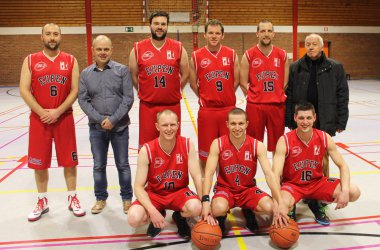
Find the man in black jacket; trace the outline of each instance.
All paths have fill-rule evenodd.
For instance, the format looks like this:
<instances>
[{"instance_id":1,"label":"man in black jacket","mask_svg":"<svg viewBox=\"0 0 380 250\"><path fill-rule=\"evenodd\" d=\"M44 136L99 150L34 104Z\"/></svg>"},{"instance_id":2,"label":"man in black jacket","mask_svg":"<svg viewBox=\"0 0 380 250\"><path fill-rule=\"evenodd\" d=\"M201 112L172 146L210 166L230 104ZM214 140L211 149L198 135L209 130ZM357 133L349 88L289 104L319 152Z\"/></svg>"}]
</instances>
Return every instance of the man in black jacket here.
<instances>
[{"instance_id":1,"label":"man in black jacket","mask_svg":"<svg viewBox=\"0 0 380 250\"><path fill-rule=\"evenodd\" d=\"M296 104L303 101L307 101L313 104L317 115L317 119L315 127L326 132L332 136L345 130L349 114L348 108L349 92L346 76L342 64L326 57L323 51L323 40L321 36L317 34L310 34L305 39L305 46L307 53L302 58L291 64L290 69L288 85L286 92L287 97L286 104L286 111L285 124L288 128L293 129L297 127L293 119L294 109ZM316 217L316 221L323 225L329 225L329 219L325 213L325 208L316 201L309 201L309 206ZM329 177L328 155L325 155L323 166L324 175Z\"/></svg>"}]
</instances>

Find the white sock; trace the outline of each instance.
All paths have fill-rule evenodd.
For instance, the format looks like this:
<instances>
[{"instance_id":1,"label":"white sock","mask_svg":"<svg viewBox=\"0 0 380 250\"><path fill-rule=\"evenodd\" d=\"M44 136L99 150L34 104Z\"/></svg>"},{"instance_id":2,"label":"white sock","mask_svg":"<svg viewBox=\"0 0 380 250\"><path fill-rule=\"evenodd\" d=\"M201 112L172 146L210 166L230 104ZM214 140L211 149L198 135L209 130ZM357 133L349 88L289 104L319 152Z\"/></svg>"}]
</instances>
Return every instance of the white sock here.
<instances>
[{"instance_id":1,"label":"white sock","mask_svg":"<svg viewBox=\"0 0 380 250\"><path fill-rule=\"evenodd\" d=\"M73 191L68 191L68 195L74 197L76 195L76 191L75 190Z\"/></svg>"},{"instance_id":2,"label":"white sock","mask_svg":"<svg viewBox=\"0 0 380 250\"><path fill-rule=\"evenodd\" d=\"M47 198L47 192L43 192L45 193L38 193L38 197L37 195L38 199Z\"/></svg>"}]
</instances>

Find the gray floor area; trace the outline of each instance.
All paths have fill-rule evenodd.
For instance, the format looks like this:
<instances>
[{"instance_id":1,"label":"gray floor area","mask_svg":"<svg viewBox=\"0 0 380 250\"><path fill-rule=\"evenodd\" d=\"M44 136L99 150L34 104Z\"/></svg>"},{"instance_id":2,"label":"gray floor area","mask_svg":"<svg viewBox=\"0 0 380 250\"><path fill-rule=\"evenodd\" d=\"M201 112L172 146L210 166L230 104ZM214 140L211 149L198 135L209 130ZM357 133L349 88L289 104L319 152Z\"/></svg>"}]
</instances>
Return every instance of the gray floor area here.
<instances>
[{"instance_id":1,"label":"gray floor area","mask_svg":"<svg viewBox=\"0 0 380 250\"><path fill-rule=\"evenodd\" d=\"M1 220L0 249L68 249L148 249L160 247L167 249L196 249L195 246L176 235L176 226L171 223L171 211L167 216L168 226L158 238L151 240L145 235L146 227L135 230L128 226L126 216L123 212L118 189L117 171L114 164L112 150L109 154L108 175L110 196L105 209L101 214L92 215L90 210L94 202L92 170L92 158L88 136L87 118L75 102L74 108L80 164L78 170L78 193L82 204L86 209L87 215L81 218L74 217L67 209L67 198L62 169L57 167L54 156L50 172L49 195L50 212L45 215L39 221L31 223L27 221L27 215L35 205L36 193L33 171L27 168L26 161L28 134L28 120L29 110L19 96L18 88L2 87L0 91L0 188ZM315 223L307 205L300 203L297 207L297 215L301 233L299 241L293 248L298 249L380 249L380 201L379 197L380 189L379 181L380 169L380 81L374 80L349 81L350 89L350 116L347 130L333 138L340 143L339 150L349 164L351 172L351 181L357 183L362 191L361 199L342 210L334 210L335 205L329 205L328 213L332 221L330 227L324 227ZM244 227L245 223L242 217L240 209L234 209L228 219L229 237L222 240L219 249L276 249L270 242L265 227L269 223L268 218L260 218L259 222L263 227L262 234L251 234ZM191 138L197 144L195 124L198 107L196 96L186 86L182 106L182 134ZM138 98L130 113L132 121L130 128L130 160L133 177L136 169L138 128ZM268 191L262 171L257 171L258 186ZM245 102L242 93L238 91L237 106L244 108ZM338 176L338 168L331 166L332 176Z\"/></svg>"}]
</instances>

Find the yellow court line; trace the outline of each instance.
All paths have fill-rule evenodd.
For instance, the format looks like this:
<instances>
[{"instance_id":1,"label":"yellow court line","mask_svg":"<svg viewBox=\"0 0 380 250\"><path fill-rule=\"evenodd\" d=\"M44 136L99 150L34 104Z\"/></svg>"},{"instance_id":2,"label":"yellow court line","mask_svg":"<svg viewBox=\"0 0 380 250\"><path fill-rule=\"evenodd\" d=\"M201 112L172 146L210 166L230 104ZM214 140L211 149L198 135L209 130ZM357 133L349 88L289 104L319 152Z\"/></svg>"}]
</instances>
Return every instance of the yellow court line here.
<instances>
[{"instance_id":1,"label":"yellow court line","mask_svg":"<svg viewBox=\"0 0 380 250\"><path fill-rule=\"evenodd\" d=\"M198 137L198 132L194 116L189 104L189 103L185 94L184 93L183 91L182 93L183 99L184 101L189 114L193 127L196 134Z\"/></svg>"},{"instance_id":2,"label":"yellow court line","mask_svg":"<svg viewBox=\"0 0 380 250\"><path fill-rule=\"evenodd\" d=\"M230 221L232 228L232 232L233 232L235 236L241 235L241 234L240 230L236 229L233 229L237 227L236 222L236 220L232 213L229 213L228 216L228 220ZM239 249L243 250L247 250L247 247L243 237L236 237L237 242L239 247Z\"/></svg>"}]
</instances>

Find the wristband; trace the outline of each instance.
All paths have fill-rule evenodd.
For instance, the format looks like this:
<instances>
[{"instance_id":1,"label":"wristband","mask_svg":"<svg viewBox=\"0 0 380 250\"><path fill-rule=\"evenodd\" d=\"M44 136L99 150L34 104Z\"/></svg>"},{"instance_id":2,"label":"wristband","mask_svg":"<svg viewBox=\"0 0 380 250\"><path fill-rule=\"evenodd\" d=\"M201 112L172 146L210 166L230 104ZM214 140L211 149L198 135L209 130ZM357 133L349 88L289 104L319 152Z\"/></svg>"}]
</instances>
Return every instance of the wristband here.
<instances>
[{"instance_id":1,"label":"wristband","mask_svg":"<svg viewBox=\"0 0 380 250\"><path fill-rule=\"evenodd\" d=\"M210 199L209 195L203 195L202 198L201 202L209 202L210 200Z\"/></svg>"}]
</instances>

